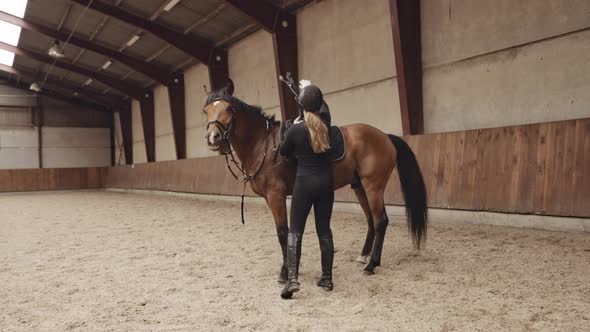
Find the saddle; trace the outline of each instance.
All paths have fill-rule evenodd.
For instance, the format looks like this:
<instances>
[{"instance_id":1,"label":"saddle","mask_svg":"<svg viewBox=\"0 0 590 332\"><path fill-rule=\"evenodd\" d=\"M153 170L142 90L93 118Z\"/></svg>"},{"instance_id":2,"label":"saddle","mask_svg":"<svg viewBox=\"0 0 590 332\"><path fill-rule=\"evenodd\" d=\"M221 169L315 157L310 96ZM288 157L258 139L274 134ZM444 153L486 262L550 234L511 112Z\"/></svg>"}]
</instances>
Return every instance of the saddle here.
<instances>
[{"instance_id":1,"label":"saddle","mask_svg":"<svg viewBox=\"0 0 590 332\"><path fill-rule=\"evenodd\" d=\"M340 161L345 157L346 151L346 144L342 132L340 128L336 126L332 126L330 129L330 144L331 148L329 151L329 153L333 162Z\"/></svg>"},{"instance_id":2,"label":"saddle","mask_svg":"<svg viewBox=\"0 0 590 332\"><path fill-rule=\"evenodd\" d=\"M336 126L332 126L329 131L330 139L330 144L331 148L328 152L333 162L336 162L341 160L345 157L346 153L346 144L342 132L340 128ZM292 125L292 122L290 120L281 123L280 134L280 141L279 146L284 141L287 129ZM279 149L277 148L274 154L274 158L276 159Z\"/></svg>"}]
</instances>

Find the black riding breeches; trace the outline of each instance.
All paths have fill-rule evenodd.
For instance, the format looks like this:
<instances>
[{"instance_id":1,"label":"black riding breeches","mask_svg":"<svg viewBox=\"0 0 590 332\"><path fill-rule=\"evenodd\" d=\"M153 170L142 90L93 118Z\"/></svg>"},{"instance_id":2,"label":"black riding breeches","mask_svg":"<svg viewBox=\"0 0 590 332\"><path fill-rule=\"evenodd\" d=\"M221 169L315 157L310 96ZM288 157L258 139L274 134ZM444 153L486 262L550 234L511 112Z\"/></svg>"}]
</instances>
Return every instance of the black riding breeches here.
<instances>
[{"instance_id":1,"label":"black riding breeches","mask_svg":"<svg viewBox=\"0 0 590 332\"><path fill-rule=\"evenodd\" d=\"M290 231L302 234L304 232L306 221L312 206L314 210L316 230L319 238L331 236L330 221L332 213L334 198L333 182L331 173L320 176L316 175L298 176L296 178L292 198L290 216Z\"/></svg>"}]
</instances>

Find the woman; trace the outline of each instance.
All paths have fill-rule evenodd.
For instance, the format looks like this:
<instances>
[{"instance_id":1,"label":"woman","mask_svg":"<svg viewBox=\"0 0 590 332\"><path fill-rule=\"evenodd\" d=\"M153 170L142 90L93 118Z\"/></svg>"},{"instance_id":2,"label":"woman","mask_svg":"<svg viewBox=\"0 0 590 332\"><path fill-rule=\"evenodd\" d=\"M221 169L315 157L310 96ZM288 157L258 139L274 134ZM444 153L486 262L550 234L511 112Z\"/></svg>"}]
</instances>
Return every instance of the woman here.
<instances>
[{"instance_id":1,"label":"woman","mask_svg":"<svg viewBox=\"0 0 590 332\"><path fill-rule=\"evenodd\" d=\"M301 253L301 242L307 217L312 207L314 207L315 223L321 251L322 276L317 285L329 291L333 290L332 272L334 249L330 223L334 198L332 165L328 152L330 148L329 141L329 129L320 117L319 112L324 103L320 89L310 84L302 89L297 99L300 106L303 110L304 122L296 123L290 127L280 149L280 154L288 158L297 157L297 173L291 203L290 228L288 236L288 252L287 256L288 274L288 280L281 294L283 298L291 298L294 292L299 291L298 270Z\"/></svg>"}]
</instances>

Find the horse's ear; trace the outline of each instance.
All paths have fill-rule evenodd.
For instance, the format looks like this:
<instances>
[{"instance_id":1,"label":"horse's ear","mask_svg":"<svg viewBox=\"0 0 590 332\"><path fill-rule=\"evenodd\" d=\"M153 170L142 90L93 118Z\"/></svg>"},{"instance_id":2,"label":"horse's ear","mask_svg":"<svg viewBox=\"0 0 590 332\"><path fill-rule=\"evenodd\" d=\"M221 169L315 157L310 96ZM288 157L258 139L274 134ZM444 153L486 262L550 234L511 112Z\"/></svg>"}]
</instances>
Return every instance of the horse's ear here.
<instances>
[{"instance_id":1,"label":"horse's ear","mask_svg":"<svg viewBox=\"0 0 590 332\"><path fill-rule=\"evenodd\" d=\"M234 84L232 80L230 79L229 78L225 88L225 91L228 95L233 96L234 90Z\"/></svg>"}]
</instances>

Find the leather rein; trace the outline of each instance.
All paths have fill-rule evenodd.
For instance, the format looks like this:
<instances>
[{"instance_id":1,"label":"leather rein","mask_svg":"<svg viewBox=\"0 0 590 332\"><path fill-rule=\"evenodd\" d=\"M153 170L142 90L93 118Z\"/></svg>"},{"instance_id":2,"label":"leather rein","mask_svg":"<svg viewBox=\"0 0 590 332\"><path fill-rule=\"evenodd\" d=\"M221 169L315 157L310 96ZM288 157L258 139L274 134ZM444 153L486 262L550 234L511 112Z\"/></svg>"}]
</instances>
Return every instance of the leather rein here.
<instances>
[{"instance_id":1,"label":"leather rein","mask_svg":"<svg viewBox=\"0 0 590 332\"><path fill-rule=\"evenodd\" d=\"M231 108L232 117L229 125L227 128L224 124L217 120L212 120L207 123L206 130L208 130L211 125L215 125L220 132L222 137L222 144L229 148L220 154L224 155L227 167L234 179L244 184L241 199L241 220L244 225L244 203L245 191L247 182L253 181L261 172L266 160L268 147L268 137L270 132L271 126L274 127L274 123L271 124L271 120L265 118L266 127L265 140L265 146L262 160L256 171L251 176L247 171L244 166L242 166L240 162L236 161L231 145L229 141L234 127L235 111L232 105ZM241 174L240 176L236 175L230 164L230 159ZM276 143L276 139L273 134L273 151L277 150ZM221 100L222 99L217 99L213 101Z\"/></svg>"}]
</instances>

